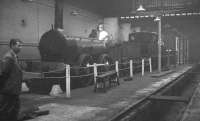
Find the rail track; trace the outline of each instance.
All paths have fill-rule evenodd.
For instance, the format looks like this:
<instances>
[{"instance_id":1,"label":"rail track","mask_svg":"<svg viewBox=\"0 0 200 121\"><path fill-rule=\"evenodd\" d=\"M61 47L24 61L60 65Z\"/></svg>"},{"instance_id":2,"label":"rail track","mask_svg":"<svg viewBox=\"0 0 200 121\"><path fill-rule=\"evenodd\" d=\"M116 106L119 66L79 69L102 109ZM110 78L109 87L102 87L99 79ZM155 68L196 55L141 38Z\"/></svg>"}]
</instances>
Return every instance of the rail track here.
<instances>
[{"instance_id":1,"label":"rail track","mask_svg":"<svg viewBox=\"0 0 200 121\"><path fill-rule=\"evenodd\" d=\"M190 100L198 82L199 79L200 81L200 76L197 75L200 74L200 66L196 64L193 68L182 74L172 81L165 85L165 86L161 87L152 93L135 103L131 105L117 114L112 117L109 121L179 121L185 109L185 108ZM169 116L172 114L176 116L177 117L171 116ZM175 108L175 112L173 112L174 107ZM165 118L167 119L162 119Z\"/></svg>"}]
</instances>

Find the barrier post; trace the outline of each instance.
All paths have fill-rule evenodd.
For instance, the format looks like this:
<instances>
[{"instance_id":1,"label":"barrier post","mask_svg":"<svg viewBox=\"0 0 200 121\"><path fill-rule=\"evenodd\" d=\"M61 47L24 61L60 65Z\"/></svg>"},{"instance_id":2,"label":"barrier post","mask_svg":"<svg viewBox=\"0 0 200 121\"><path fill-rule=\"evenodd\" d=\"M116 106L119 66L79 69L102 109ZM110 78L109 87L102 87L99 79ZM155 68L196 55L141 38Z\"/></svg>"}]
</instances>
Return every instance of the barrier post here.
<instances>
[{"instance_id":1,"label":"barrier post","mask_svg":"<svg viewBox=\"0 0 200 121\"><path fill-rule=\"evenodd\" d=\"M179 41L179 37L176 37L176 65L177 65L181 64L179 63L180 61L179 50L179 46L180 42Z\"/></svg>"},{"instance_id":2,"label":"barrier post","mask_svg":"<svg viewBox=\"0 0 200 121\"><path fill-rule=\"evenodd\" d=\"M142 76L144 76L144 59L142 59Z\"/></svg>"},{"instance_id":3,"label":"barrier post","mask_svg":"<svg viewBox=\"0 0 200 121\"><path fill-rule=\"evenodd\" d=\"M97 71L97 65L98 64L94 63L94 68L93 66L94 72L94 84L96 84L96 78L98 74Z\"/></svg>"},{"instance_id":4,"label":"barrier post","mask_svg":"<svg viewBox=\"0 0 200 121\"><path fill-rule=\"evenodd\" d=\"M118 78L119 76L119 65L118 67L119 63L117 60L115 63L115 69L117 73Z\"/></svg>"},{"instance_id":5,"label":"barrier post","mask_svg":"<svg viewBox=\"0 0 200 121\"><path fill-rule=\"evenodd\" d=\"M70 65L66 64L66 97L69 98L71 97L70 92Z\"/></svg>"},{"instance_id":6,"label":"barrier post","mask_svg":"<svg viewBox=\"0 0 200 121\"><path fill-rule=\"evenodd\" d=\"M150 74L152 71L152 65L151 56L149 59L149 64Z\"/></svg>"},{"instance_id":7,"label":"barrier post","mask_svg":"<svg viewBox=\"0 0 200 121\"><path fill-rule=\"evenodd\" d=\"M130 60L130 76L132 79L133 75L133 60Z\"/></svg>"}]
</instances>

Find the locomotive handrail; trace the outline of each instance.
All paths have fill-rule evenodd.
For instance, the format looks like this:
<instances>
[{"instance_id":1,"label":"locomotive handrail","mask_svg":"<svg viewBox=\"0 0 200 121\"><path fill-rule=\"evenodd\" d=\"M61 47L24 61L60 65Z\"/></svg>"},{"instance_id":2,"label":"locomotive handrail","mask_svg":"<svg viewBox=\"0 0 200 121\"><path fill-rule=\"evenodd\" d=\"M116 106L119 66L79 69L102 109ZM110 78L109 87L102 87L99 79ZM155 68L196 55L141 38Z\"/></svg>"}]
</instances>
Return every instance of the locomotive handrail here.
<instances>
[{"instance_id":1,"label":"locomotive handrail","mask_svg":"<svg viewBox=\"0 0 200 121\"><path fill-rule=\"evenodd\" d=\"M91 38L78 36L69 36L69 35L64 38L69 39L75 39L79 40L77 39L82 40L83 39L93 41L94 40L98 40L98 38Z\"/></svg>"}]
</instances>

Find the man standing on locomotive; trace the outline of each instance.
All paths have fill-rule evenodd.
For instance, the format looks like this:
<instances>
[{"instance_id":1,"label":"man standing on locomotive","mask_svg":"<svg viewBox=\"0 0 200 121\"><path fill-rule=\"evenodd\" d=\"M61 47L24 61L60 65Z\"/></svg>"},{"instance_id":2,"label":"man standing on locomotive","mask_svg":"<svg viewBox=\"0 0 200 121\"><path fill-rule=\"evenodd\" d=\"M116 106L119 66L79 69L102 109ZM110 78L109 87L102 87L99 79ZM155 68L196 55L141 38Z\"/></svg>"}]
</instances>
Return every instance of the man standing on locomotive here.
<instances>
[{"instance_id":1,"label":"man standing on locomotive","mask_svg":"<svg viewBox=\"0 0 200 121\"><path fill-rule=\"evenodd\" d=\"M98 27L98 40L99 40L104 42L104 46L108 41L109 39L109 35L108 32L104 30L104 25L103 24L99 24Z\"/></svg>"}]
</instances>

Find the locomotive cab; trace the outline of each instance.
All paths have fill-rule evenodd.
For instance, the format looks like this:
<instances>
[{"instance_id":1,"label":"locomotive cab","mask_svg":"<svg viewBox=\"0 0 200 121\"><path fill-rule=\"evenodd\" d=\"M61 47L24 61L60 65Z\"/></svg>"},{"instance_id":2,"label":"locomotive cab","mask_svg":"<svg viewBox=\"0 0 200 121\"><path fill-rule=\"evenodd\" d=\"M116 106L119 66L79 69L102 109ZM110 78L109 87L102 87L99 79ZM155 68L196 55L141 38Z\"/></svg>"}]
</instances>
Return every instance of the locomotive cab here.
<instances>
[{"instance_id":1,"label":"locomotive cab","mask_svg":"<svg viewBox=\"0 0 200 121\"><path fill-rule=\"evenodd\" d=\"M132 42L138 45L140 49L140 56L143 57L149 57L155 55L157 53L157 49L156 49L157 47L158 35L154 33L148 32L138 32L134 33L130 33L129 36L129 42Z\"/></svg>"}]
</instances>

